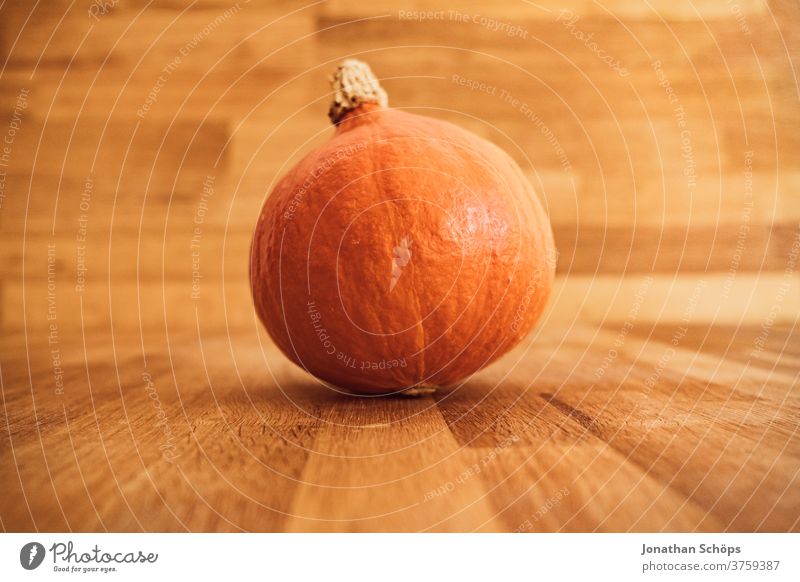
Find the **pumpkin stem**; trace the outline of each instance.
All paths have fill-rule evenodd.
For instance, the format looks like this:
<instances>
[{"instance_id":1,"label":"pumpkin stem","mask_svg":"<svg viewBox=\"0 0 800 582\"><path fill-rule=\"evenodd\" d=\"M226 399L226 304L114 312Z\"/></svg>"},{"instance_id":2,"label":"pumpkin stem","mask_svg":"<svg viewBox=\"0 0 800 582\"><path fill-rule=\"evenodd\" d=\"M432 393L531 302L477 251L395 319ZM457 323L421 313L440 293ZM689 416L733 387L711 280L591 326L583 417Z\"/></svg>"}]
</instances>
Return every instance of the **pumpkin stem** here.
<instances>
[{"instance_id":1,"label":"pumpkin stem","mask_svg":"<svg viewBox=\"0 0 800 582\"><path fill-rule=\"evenodd\" d=\"M387 93L380 85L377 78L365 62L355 59L347 59L340 64L331 80L333 91L333 98L328 115L335 126L351 111L366 103L375 103L383 107L388 105Z\"/></svg>"}]
</instances>

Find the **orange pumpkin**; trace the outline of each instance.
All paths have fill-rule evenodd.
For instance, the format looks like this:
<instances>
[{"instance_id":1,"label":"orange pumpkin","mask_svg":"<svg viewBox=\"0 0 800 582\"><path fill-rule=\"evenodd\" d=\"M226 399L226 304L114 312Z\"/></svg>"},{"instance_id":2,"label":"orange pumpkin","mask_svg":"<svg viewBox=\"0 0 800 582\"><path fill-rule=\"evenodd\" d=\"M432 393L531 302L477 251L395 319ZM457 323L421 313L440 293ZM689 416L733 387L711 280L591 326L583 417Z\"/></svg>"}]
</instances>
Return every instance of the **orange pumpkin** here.
<instances>
[{"instance_id":1,"label":"orange pumpkin","mask_svg":"<svg viewBox=\"0 0 800 582\"><path fill-rule=\"evenodd\" d=\"M385 93L365 63L347 59L333 78L334 101L329 114L337 129L332 140L309 154L278 183L262 209L253 237L250 267L251 288L257 313L275 343L291 360L326 383L355 393L425 392L436 386L456 384L503 355L527 335L542 312L552 287L555 251L549 221L532 188L516 163L497 146L450 123L389 108Z\"/></svg>"}]
</instances>

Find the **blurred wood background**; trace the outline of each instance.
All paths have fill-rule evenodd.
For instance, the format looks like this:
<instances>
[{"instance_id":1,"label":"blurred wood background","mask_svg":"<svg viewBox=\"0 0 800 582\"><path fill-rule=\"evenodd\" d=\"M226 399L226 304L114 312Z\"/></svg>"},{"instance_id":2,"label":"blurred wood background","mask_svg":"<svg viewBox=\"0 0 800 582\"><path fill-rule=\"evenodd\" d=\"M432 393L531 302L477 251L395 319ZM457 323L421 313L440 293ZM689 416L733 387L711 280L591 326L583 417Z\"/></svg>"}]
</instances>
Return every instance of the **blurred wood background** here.
<instances>
[{"instance_id":1,"label":"blurred wood background","mask_svg":"<svg viewBox=\"0 0 800 582\"><path fill-rule=\"evenodd\" d=\"M0 525L5 530L481 530L522 531L797 530L800 517L798 406L800 282L800 4L790 0L551 1L265 2L104 0L30 2L19 0L0 3L0 373L3 401L0 459ZM559 252L557 289L540 328L516 352L454 392L421 399L361 400L329 393L280 357L254 319L247 281L247 250L257 214L274 181L309 150L330 137L328 76L339 61L353 55L369 62L389 93L391 105L455 122L499 144L513 156L537 186L551 216Z\"/></svg>"}]
</instances>

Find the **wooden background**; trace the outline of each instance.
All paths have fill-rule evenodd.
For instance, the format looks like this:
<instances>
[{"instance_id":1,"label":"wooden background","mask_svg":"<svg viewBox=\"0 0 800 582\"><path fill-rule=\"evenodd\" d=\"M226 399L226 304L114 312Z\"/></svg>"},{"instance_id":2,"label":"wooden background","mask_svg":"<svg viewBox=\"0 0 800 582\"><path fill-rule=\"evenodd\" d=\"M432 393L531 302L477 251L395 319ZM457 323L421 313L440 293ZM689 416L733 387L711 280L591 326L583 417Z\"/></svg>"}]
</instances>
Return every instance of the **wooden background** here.
<instances>
[{"instance_id":1,"label":"wooden background","mask_svg":"<svg viewBox=\"0 0 800 582\"><path fill-rule=\"evenodd\" d=\"M800 310L800 8L795 1L734 0L397 2L379 1L264 2L107 0L27 2L0 2L0 377L3 409L0 415L0 528L7 531L300 531L662 531L783 531L800 529L800 411L798 317ZM309 149L329 138L327 75L348 55L369 61L387 89L392 105L456 122L503 146L533 179L550 214L560 252L556 292L541 325L517 351L457 389L421 399L358 399L330 393L279 355L253 317L247 281L247 249L256 214L275 180Z\"/></svg>"}]
</instances>

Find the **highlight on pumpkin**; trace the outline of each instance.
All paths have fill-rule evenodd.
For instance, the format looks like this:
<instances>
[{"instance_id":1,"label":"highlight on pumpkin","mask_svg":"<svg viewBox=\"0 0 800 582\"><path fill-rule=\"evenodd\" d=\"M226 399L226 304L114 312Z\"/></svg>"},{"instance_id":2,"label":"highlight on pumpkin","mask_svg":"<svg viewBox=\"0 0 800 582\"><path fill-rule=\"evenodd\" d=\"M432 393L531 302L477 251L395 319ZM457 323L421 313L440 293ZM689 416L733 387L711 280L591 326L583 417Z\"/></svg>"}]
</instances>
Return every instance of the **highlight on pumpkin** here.
<instances>
[{"instance_id":1,"label":"highlight on pumpkin","mask_svg":"<svg viewBox=\"0 0 800 582\"><path fill-rule=\"evenodd\" d=\"M288 358L327 385L346 392L375 395L392 393L425 394L438 387L458 385L511 350L531 331L546 306L553 282L555 249L548 218L534 190L514 160L494 144L448 122L388 107L388 96L368 64L348 58L334 72L329 116L336 127L334 137L304 158L281 179L267 199L258 220L251 247L251 287L256 312L275 343Z\"/></svg>"}]
</instances>

